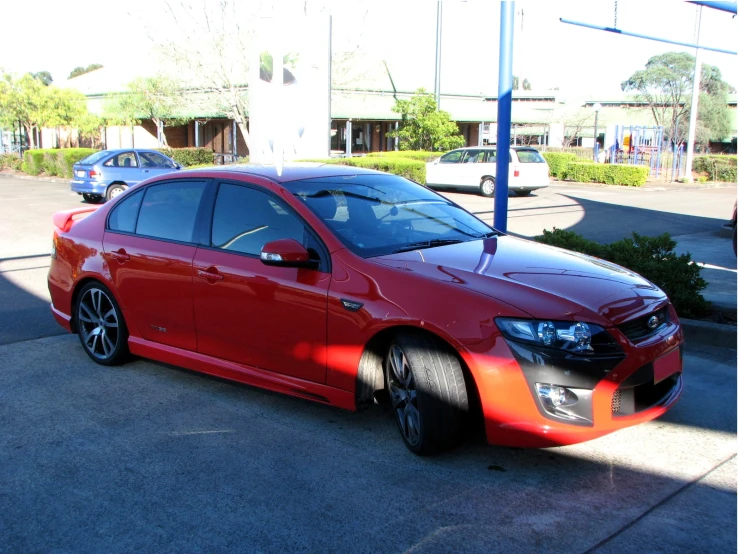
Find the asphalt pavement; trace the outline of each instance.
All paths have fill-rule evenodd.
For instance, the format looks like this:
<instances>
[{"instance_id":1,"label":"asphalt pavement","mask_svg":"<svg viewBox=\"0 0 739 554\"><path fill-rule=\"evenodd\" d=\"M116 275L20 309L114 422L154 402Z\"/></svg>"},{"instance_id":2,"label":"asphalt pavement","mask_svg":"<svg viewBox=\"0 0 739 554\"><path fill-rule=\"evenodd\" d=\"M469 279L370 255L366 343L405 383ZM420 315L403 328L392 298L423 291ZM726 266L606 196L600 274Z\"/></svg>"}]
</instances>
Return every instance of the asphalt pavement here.
<instances>
[{"instance_id":1,"label":"asphalt pavement","mask_svg":"<svg viewBox=\"0 0 739 554\"><path fill-rule=\"evenodd\" d=\"M75 336L63 334L49 316L45 278L48 265L51 213L81 204L62 182L0 178L0 466L0 552L175 552L188 551L231 552L337 551L346 552L537 552L554 548L577 552L737 552L736 450L737 362L735 326L707 323L709 331L687 336L684 361L685 393L679 403L661 419L579 445L531 450L492 447L473 440L450 452L430 458L413 457L403 446L387 409L378 406L361 413L350 413L140 359L115 369L97 366L84 354ZM674 190L630 190L565 183L526 198L509 198L509 232L529 237L553 226L573 229L595 240L614 240L635 230L644 234L665 229L704 267L708 299L736 310L736 258L719 226L728 218L737 190L685 187ZM492 221L492 200L453 192L451 198Z\"/></svg>"}]
</instances>

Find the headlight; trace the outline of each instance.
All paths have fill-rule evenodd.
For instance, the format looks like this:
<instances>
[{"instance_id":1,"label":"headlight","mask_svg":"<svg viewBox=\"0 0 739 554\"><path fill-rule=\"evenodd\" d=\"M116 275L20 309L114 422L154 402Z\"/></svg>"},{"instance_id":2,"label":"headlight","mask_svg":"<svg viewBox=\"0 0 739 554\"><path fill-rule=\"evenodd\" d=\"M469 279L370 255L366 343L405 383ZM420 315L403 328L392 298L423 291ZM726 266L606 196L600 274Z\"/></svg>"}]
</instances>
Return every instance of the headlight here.
<instances>
[{"instance_id":1,"label":"headlight","mask_svg":"<svg viewBox=\"0 0 739 554\"><path fill-rule=\"evenodd\" d=\"M602 354L621 352L613 338L605 329L592 323L508 318L501 317L494 320L505 337L513 341L527 343L549 348L553 348L573 353L583 354L604 353Z\"/></svg>"}]
</instances>

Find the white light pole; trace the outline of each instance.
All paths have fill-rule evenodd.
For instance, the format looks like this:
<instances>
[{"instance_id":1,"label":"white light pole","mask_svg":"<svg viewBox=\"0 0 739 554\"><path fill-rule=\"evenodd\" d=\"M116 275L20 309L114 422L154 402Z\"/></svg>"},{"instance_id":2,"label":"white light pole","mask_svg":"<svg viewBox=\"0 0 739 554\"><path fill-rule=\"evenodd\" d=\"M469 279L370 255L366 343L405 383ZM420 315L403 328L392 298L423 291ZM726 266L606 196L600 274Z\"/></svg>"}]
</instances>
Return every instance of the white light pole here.
<instances>
[{"instance_id":1,"label":"white light pole","mask_svg":"<svg viewBox=\"0 0 739 554\"><path fill-rule=\"evenodd\" d=\"M688 182L693 182L692 175L692 167L697 117L701 74L701 48L696 48L694 73L692 90L691 107L689 121L689 130L686 157L686 165L685 176ZM696 44L699 44L702 9L700 5L698 17Z\"/></svg>"},{"instance_id":2,"label":"white light pole","mask_svg":"<svg viewBox=\"0 0 739 554\"><path fill-rule=\"evenodd\" d=\"M435 86L434 91L437 110L440 110L440 81L441 59L441 47L442 25L442 4L441 0L437 0L437 18L436 41L435 81Z\"/></svg>"},{"instance_id":3,"label":"white light pole","mask_svg":"<svg viewBox=\"0 0 739 554\"><path fill-rule=\"evenodd\" d=\"M598 118L599 112L602 107L601 103L596 103L592 106L595 112L594 133L593 159L593 161L597 163L598 145Z\"/></svg>"}]
</instances>

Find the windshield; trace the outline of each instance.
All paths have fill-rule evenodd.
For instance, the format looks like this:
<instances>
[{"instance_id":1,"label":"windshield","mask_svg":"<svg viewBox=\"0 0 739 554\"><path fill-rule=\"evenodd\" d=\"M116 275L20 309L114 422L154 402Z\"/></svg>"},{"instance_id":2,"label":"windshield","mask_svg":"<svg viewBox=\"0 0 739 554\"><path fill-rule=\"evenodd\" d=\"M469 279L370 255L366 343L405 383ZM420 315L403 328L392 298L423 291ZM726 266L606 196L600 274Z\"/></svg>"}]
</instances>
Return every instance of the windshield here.
<instances>
[{"instance_id":1,"label":"windshield","mask_svg":"<svg viewBox=\"0 0 739 554\"><path fill-rule=\"evenodd\" d=\"M81 160L77 163L84 165L91 165L95 163L110 153L109 151L102 150L104 151L99 151L92 154Z\"/></svg>"},{"instance_id":2,"label":"windshield","mask_svg":"<svg viewBox=\"0 0 739 554\"><path fill-rule=\"evenodd\" d=\"M490 227L457 205L427 188L395 175L358 175L354 176L319 178L292 182L287 185L295 195L306 203L309 208L320 217L348 249L364 258L417 249L428 248L483 238L497 233Z\"/></svg>"}]
</instances>

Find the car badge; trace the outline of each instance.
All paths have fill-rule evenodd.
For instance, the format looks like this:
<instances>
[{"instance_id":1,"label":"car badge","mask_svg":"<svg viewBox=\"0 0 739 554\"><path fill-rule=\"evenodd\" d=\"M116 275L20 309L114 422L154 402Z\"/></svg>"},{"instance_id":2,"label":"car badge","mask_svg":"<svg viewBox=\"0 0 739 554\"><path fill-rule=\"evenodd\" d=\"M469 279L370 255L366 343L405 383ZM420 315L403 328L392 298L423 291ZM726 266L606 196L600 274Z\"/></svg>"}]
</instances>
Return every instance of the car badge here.
<instances>
[{"instance_id":1,"label":"car badge","mask_svg":"<svg viewBox=\"0 0 739 554\"><path fill-rule=\"evenodd\" d=\"M647 327L651 330L653 330L657 328L659 324L659 319L655 314L648 319L647 323Z\"/></svg>"}]
</instances>

